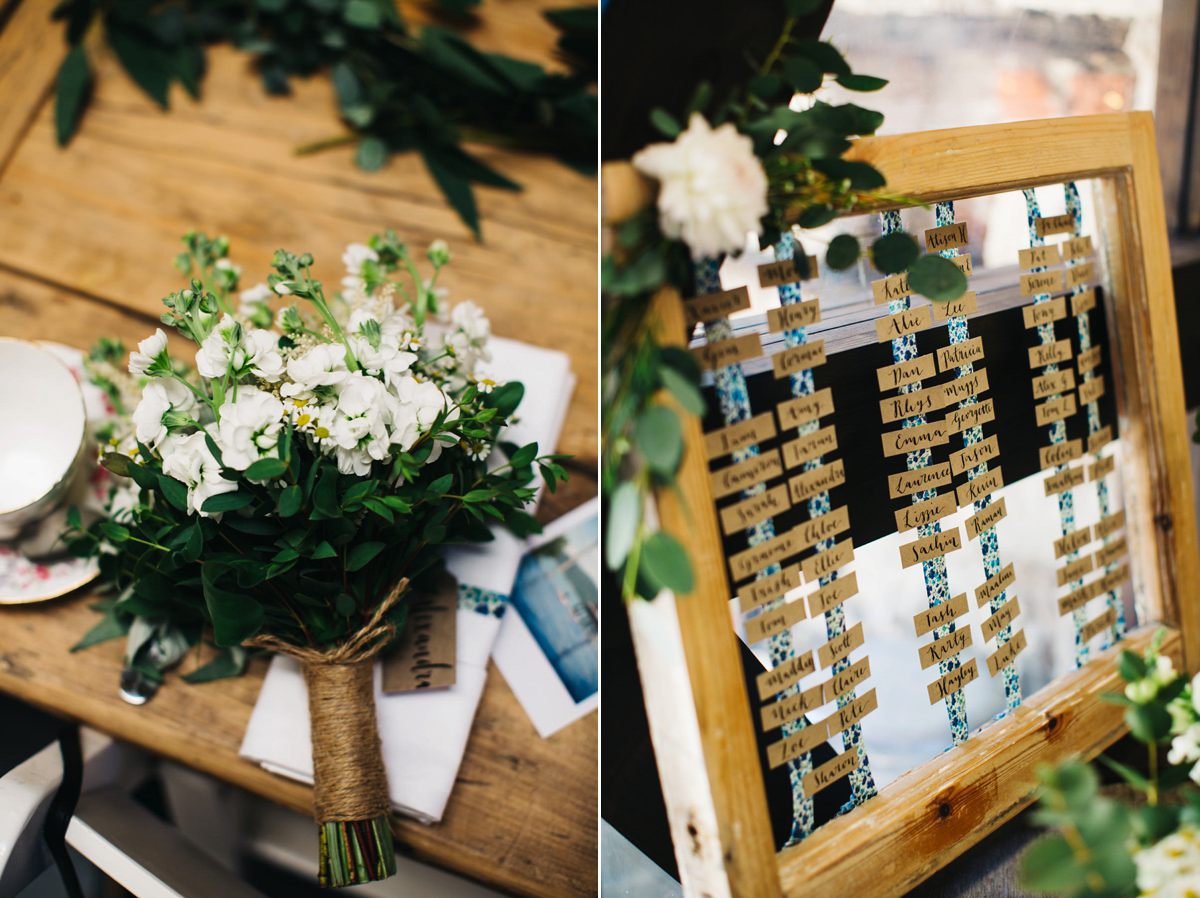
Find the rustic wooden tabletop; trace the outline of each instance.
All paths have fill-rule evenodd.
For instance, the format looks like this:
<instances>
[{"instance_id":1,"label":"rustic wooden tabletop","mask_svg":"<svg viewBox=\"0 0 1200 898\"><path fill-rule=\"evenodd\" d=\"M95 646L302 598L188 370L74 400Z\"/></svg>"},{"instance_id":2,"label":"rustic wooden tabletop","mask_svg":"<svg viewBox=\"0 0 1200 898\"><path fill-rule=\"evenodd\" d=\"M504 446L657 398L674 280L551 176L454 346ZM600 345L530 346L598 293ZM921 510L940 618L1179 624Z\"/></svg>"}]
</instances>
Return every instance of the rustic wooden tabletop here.
<instances>
[{"instance_id":1,"label":"rustic wooden tabletop","mask_svg":"<svg viewBox=\"0 0 1200 898\"><path fill-rule=\"evenodd\" d=\"M415 248L444 238L455 258L440 280L454 300L473 299L487 310L495 333L567 352L578 380L559 449L572 454L571 481L543 504L538 517L548 520L595 495L597 444L597 183L545 158L480 147L471 148L525 188L519 193L479 189L484 239L477 243L443 200L416 156L397 157L373 175L355 169L349 147L298 157L294 148L342 133L328 79L297 83L291 98L267 97L242 53L214 49L199 103L175 91L164 114L129 81L112 58L99 59L93 104L68 149L54 144L52 85L65 50L60 26L48 20L56 0L20 0L0 32L0 334L55 341L85 349L101 336L121 337L129 347L154 331L163 295L184 285L172 262L187 229L228 235L246 286L265 279L271 254L279 248L314 254L316 277L337 282L343 245L390 227ZM493 666L444 821L432 827L396 817L394 829L399 849L515 894L558 896L596 894L597 716L594 712L548 739L540 739L502 677ZM138 709L121 701L115 687L123 650L119 640L73 655L67 650L96 620L86 590L46 603L0 608L0 689L296 809L309 810L311 791L236 756L266 665L258 661L244 678L188 687L173 673L154 700ZM486 48L550 61L555 35L529 0L485 0L472 40Z\"/></svg>"}]
</instances>

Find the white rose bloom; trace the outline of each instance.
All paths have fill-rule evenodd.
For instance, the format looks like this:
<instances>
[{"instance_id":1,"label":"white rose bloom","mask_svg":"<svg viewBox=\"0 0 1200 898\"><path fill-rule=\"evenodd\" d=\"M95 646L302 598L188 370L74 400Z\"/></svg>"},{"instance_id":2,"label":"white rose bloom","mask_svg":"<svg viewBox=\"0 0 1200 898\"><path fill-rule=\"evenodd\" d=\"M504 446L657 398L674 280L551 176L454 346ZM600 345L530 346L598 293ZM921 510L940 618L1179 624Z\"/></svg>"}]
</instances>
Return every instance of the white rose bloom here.
<instances>
[{"instance_id":1,"label":"white rose bloom","mask_svg":"<svg viewBox=\"0 0 1200 898\"><path fill-rule=\"evenodd\" d=\"M198 403L194 394L181 383L173 379L162 378L151 381L144 388L142 398L131 416L137 440L154 448L168 436L168 429L163 419L171 410L194 417Z\"/></svg>"},{"instance_id":2,"label":"white rose bloom","mask_svg":"<svg viewBox=\"0 0 1200 898\"><path fill-rule=\"evenodd\" d=\"M227 313L203 341L195 359L197 371L206 378L223 378L230 364L236 370L245 365L246 351L240 342L235 344L233 340L233 331L239 324Z\"/></svg>"},{"instance_id":3,"label":"white rose bloom","mask_svg":"<svg viewBox=\"0 0 1200 898\"><path fill-rule=\"evenodd\" d=\"M237 483L221 476L219 466L206 444L203 430L187 436L173 435L166 438L159 448L162 458L163 473L185 484L188 488L187 503L189 513L207 517L213 514L201 510L205 501L212 496L237 490Z\"/></svg>"},{"instance_id":4,"label":"white rose bloom","mask_svg":"<svg viewBox=\"0 0 1200 898\"><path fill-rule=\"evenodd\" d=\"M243 471L260 458L277 456L278 437L283 424L284 407L280 400L271 394L251 387L240 387L235 400L221 407L221 418L214 437L220 448L225 466Z\"/></svg>"},{"instance_id":5,"label":"white rose bloom","mask_svg":"<svg viewBox=\"0 0 1200 898\"><path fill-rule=\"evenodd\" d=\"M716 256L743 248L748 232L759 233L761 217L767 213L767 178L749 137L739 134L730 122L715 129L698 113L693 113L687 128L671 143L654 144L635 154L632 160L635 167L660 182L658 201L660 227L668 237L681 238L688 246L694 259Z\"/></svg>"},{"instance_id":6,"label":"white rose bloom","mask_svg":"<svg viewBox=\"0 0 1200 898\"><path fill-rule=\"evenodd\" d=\"M143 340L133 352L129 353L129 373L136 377L145 373L158 357L167 351L167 336L160 327L154 329L154 335Z\"/></svg>"},{"instance_id":7,"label":"white rose bloom","mask_svg":"<svg viewBox=\"0 0 1200 898\"><path fill-rule=\"evenodd\" d=\"M263 380L272 383L278 382L282 377L285 369L283 359L278 347L279 335L271 331L260 329L251 329L244 333L244 344L249 353L249 363L253 374Z\"/></svg>"}]
</instances>

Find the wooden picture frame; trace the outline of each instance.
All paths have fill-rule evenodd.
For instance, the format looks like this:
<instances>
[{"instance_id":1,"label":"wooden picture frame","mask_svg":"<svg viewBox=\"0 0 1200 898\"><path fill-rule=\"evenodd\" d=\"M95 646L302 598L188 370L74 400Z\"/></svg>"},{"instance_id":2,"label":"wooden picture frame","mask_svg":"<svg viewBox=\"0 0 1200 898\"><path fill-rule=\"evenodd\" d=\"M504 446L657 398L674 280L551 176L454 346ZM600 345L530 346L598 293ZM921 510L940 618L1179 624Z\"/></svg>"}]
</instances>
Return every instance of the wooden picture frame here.
<instances>
[{"instance_id":1,"label":"wooden picture frame","mask_svg":"<svg viewBox=\"0 0 1200 898\"><path fill-rule=\"evenodd\" d=\"M630 604L629 616L684 894L714 896L899 895L910 889L1033 801L1036 764L1077 755L1092 758L1124 733L1122 708L1098 698L1121 684L1113 661L1120 649L1144 650L1160 624L1141 627L1082 667L1025 698L1021 706L952 749L902 776L864 804L822 826L800 844L775 851L755 741L755 723L744 686L710 481L699 421L683 414L687 450L678 476L679 492L656 496L662 528L688 546L697 582L692 594ZM869 162L885 174L890 192L928 203L1086 179L1098 180L1097 226L1109 246L1110 285L1105 294L1117 389L1121 436L1129 444L1125 507L1135 595L1168 629L1163 651L1192 671L1200 662L1200 568L1173 291L1152 116L1131 112L860 139L847 156ZM667 289L654 299L660 341L681 346L688 331L678 295ZM637 186L610 169L605 185L607 210L638 203Z\"/></svg>"}]
</instances>

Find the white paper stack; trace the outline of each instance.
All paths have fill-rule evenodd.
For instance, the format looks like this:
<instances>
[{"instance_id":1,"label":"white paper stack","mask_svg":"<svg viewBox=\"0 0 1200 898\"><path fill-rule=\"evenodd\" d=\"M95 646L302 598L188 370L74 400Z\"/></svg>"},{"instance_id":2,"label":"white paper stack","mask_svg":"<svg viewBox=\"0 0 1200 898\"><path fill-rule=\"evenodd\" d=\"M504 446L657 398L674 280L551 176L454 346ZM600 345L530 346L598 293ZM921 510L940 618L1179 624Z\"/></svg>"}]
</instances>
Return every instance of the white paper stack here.
<instances>
[{"instance_id":1,"label":"white paper stack","mask_svg":"<svg viewBox=\"0 0 1200 898\"><path fill-rule=\"evenodd\" d=\"M381 668L376 664L376 707L393 808L427 823L440 820L456 776L486 677L487 664L501 618L460 608L457 615L456 684L443 689L386 696L381 693ZM240 750L241 755L280 775L311 782L313 769L306 687L298 662L278 655L272 660ZM519 445L537 441L541 455L555 450L575 381L566 354L494 337L488 342L494 358L483 372L498 381L521 380L525 386L525 396L504 438ZM447 550L447 567L460 583L508 595L513 587L525 544L502 528L495 528L495 541Z\"/></svg>"}]
</instances>

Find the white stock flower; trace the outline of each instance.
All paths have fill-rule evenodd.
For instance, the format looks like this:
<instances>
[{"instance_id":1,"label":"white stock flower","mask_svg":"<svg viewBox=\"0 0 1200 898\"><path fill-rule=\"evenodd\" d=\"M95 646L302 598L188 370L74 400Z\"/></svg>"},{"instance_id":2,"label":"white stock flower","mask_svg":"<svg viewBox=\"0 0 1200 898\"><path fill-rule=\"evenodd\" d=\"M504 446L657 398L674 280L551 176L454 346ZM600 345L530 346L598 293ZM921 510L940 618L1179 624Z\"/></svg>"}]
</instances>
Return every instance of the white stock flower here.
<instances>
[{"instance_id":1,"label":"white stock flower","mask_svg":"<svg viewBox=\"0 0 1200 898\"><path fill-rule=\"evenodd\" d=\"M237 490L237 483L221 476L220 467L206 444L204 430L185 436L175 434L167 437L159 448L162 459L162 472L188 486L187 503L189 513L207 517L213 514L201 510L205 501L212 496Z\"/></svg>"},{"instance_id":2,"label":"white stock flower","mask_svg":"<svg viewBox=\"0 0 1200 898\"><path fill-rule=\"evenodd\" d=\"M246 319L254 318L260 308L267 305L274 295L273 291L264 283L260 283L244 291L239 294L239 305L238 314Z\"/></svg>"},{"instance_id":3,"label":"white stock flower","mask_svg":"<svg viewBox=\"0 0 1200 898\"><path fill-rule=\"evenodd\" d=\"M680 238L689 246L693 259L716 256L743 248L748 232L760 232L760 218L767 213L767 178L749 137L739 134L730 122L715 129L698 113L693 113L687 128L671 143L653 144L635 154L632 160L635 167L660 182L658 201L660 226L667 237Z\"/></svg>"},{"instance_id":4,"label":"white stock flower","mask_svg":"<svg viewBox=\"0 0 1200 898\"><path fill-rule=\"evenodd\" d=\"M440 413L448 407L449 400L437 385L429 381L419 382L409 374L398 379L393 388L399 401L392 430L392 442L398 444L405 451L415 443L419 436L430 428ZM447 421L457 420L459 413L457 407L451 407Z\"/></svg>"},{"instance_id":5,"label":"white stock flower","mask_svg":"<svg viewBox=\"0 0 1200 898\"><path fill-rule=\"evenodd\" d=\"M342 258L348 276L342 279L343 286L350 295L347 299L365 296L366 284L363 275L363 266L368 261L378 261L378 255L365 244L353 243L347 246Z\"/></svg>"},{"instance_id":6,"label":"white stock flower","mask_svg":"<svg viewBox=\"0 0 1200 898\"><path fill-rule=\"evenodd\" d=\"M281 388L281 394L286 398L311 399L316 387L332 387L344 381L350 374L345 362L345 347L341 344L323 343L315 346L301 356L290 358L285 369L292 383L285 383Z\"/></svg>"},{"instance_id":7,"label":"white stock flower","mask_svg":"<svg viewBox=\"0 0 1200 898\"><path fill-rule=\"evenodd\" d=\"M150 381L143 390L142 397L131 416L137 439L144 444L155 447L167 437L169 429L165 419L171 411L194 418L198 403L194 394L180 382L167 377Z\"/></svg>"},{"instance_id":8,"label":"white stock flower","mask_svg":"<svg viewBox=\"0 0 1200 898\"><path fill-rule=\"evenodd\" d=\"M253 374L265 381L276 384L282 377L285 369L284 362L278 346L279 336L273 332L262 329L252 329L245 332L243 343L249 353L248 361Z\"/></svg>"},{"instance_id":9,"label":"white stock flower","mask_svg":"<svg viewBox=\"0 0 1200 898\"><path fill-rule=\"evenodd\" d=\"M236 400L226 402L221 408L221 418L214 438L220 447L224 463L228 467L243 471L256 461L265 457L276 457L278 439L283 423L284 408L282 402L270 393L246 386L239 388Z\"/></svg>"},{"instance_id":10,"label":"white stock flower","mask_svg":"<svg viewBox=\"0 0 1200 898\"><path fill-rule=\"evenodd\" d=\"M246 354L240 340L234 339L241 326L231 315L225 314L219 323L203 341L195 357L196 369L205 378L223 378L231 365L234 370L241 368L245 363Z\"/></svg>"},{"instance_id":11,"label":"white stock flower","mask_svg":"<svg viewBox=\"0 0 1200 898\"><path fill-rule=\"evenodd\" d=\"M137 350L131 352L128 367L129 373L136 376L144 375L152 364L165 354L167 349L167 337L161 328L157 328L154 335L139 342Z\"/></svg>"}]
</instances>

